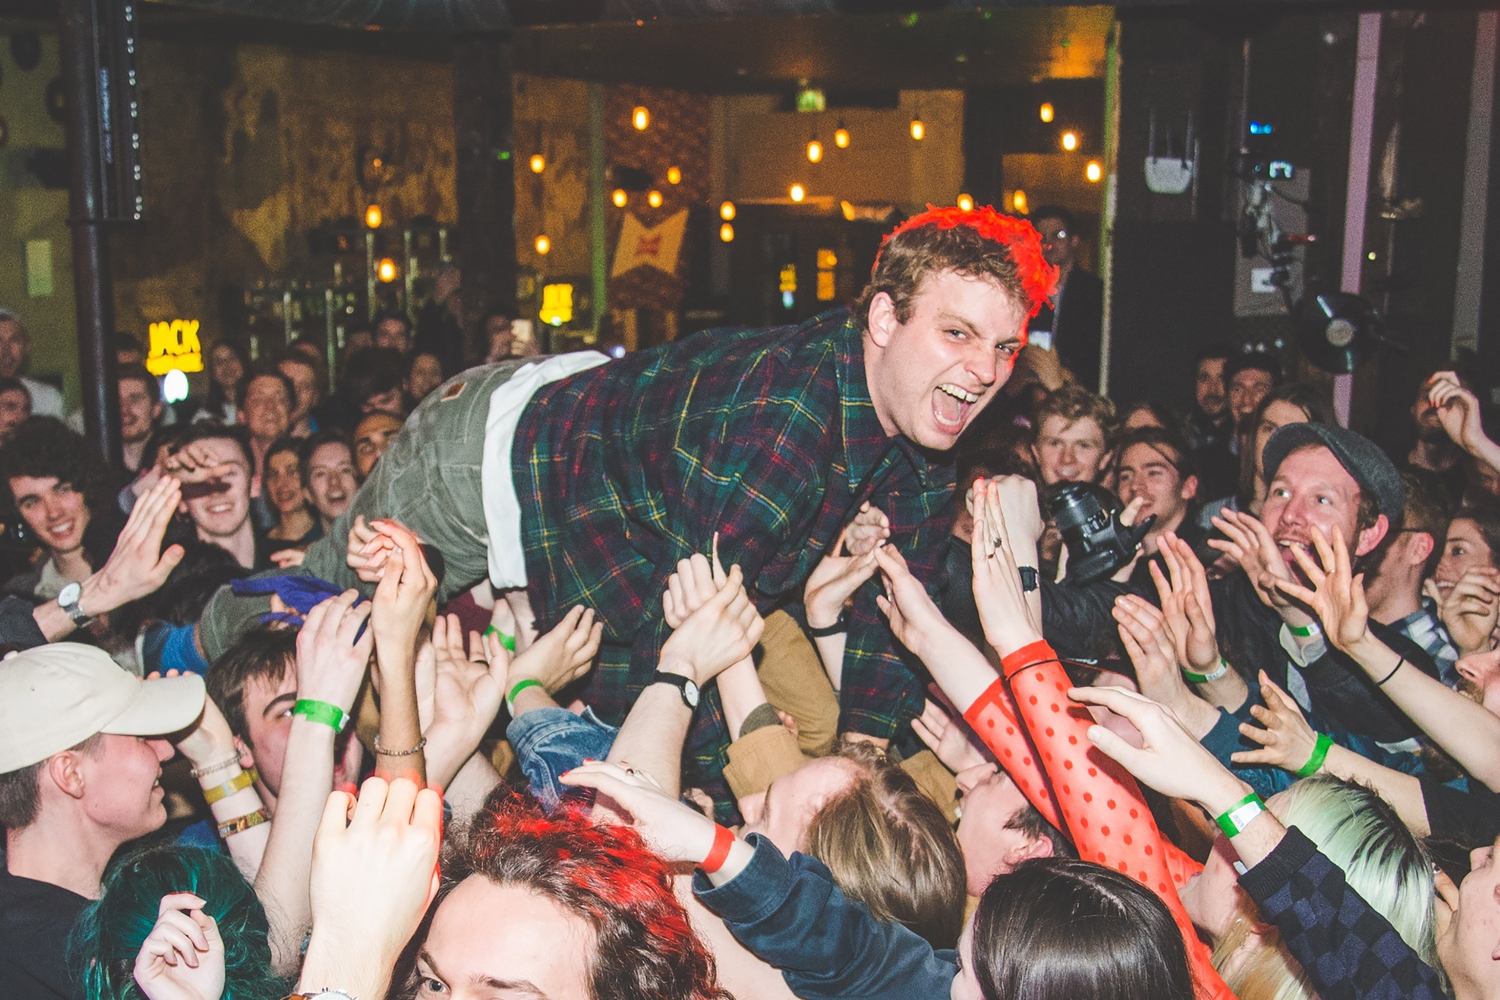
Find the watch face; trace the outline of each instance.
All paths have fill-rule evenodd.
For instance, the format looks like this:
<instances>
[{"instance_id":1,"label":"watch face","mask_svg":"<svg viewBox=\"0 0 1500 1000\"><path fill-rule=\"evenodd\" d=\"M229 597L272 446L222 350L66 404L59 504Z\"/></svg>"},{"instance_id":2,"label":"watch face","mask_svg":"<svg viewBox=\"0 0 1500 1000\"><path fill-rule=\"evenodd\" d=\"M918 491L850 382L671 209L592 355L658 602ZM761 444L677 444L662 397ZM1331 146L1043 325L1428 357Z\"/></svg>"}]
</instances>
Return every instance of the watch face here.
<instances>
[{"instance_id":1,"label":"watch face","mask_svg":"<svg viewBox=\"0 0 1500 1000\"><path fill-rule=\"evenodd\" d=\"M76 582L66 584L59 592L57 600L59 604L65 607L76 604L81 593L81 585Z\"/></svg>"},{"instance_id":2,"label":"watch face","mask_svg":"<svg viewBox=\"0 0 1500 1000\"><path fill-rule=\"evenodd\" d=\"M683 686L683 695L690 707L695 708L699 705L700 693L698 686L692 680L687 680Z\"/></svg>"}]
</instances>

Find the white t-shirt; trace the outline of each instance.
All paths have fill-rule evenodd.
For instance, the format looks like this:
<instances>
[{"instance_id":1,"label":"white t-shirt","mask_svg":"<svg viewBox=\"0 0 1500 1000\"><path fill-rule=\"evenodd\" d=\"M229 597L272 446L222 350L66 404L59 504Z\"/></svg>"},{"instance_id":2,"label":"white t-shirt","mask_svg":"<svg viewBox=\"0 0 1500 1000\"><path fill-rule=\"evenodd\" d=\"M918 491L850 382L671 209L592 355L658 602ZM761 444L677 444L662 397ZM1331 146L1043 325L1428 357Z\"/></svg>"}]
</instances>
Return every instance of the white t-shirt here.
<instances>
[{"instance_id":1,"label":"white t-shirt","mask_svg":"<svg viewBox=\"0 0 1500 1000\"><path fill-rule=\"evenodd\" d=\"M491 585L498 590L524 587L527 582L521 533L521 513L512 475L512 449L515 433L522 411L539 389L547 384L607 362L609 358L595 350L553 356L544 361L523 366L506 382L493 391L486 423L481 472L483 505L488 538L488 562Z\"/></svg>"},{"instance_id":2,"label":"white t-shirt","mask_svg":"<svg viewBox=\"0 0 1500 1000\"><path fill-rule=\"evenodd\" d=\"M50 385L24 377L19 380L26 386L31 398L33 415L55 417L61 419L65 417L64 398L61 392Z\"/></svg>"}]
</instances>

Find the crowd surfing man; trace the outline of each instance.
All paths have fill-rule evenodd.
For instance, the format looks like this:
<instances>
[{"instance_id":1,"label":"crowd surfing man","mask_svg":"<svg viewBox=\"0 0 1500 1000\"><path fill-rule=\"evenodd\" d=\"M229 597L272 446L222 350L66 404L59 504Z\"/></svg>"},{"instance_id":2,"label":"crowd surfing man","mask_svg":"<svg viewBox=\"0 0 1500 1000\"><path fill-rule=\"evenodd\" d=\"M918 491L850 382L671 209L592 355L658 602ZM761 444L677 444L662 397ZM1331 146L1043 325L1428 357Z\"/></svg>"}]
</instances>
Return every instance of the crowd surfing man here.
<instances>
[{"instance_id":1,"label":"crowd surfing man","mask_svg":"<svg viewBox=\"0 0 1500 1000\"><path fill-rule=\"evenodd\" d=\"M1030 224L986 209L933 209L902 224L885 242L866 290L852 308L793 327L705 334L613 362L591 351L531 363L518 358L466 373L438 390L417 409L347 511L308 552L301 570L345 587L359 584L351 557L369 586L382 555L347 553L344 540L354 519L396 518L442 553L446 568L440 598L453 596L487 576L494 588L526 595L539 631L550 630L575 603L598 609L606 628L601 660L583 697L603 720L617 725L653 676L668 629L660 599L676 563L717 532L723 561L740 565L762 611L797 605L807 576L865 501L887 514L892 541L922 575L935 576L948 543L956 469L947 452L1008 378L1027 323L1052 293L1056 277ZM847 621L840 728L883 743L924 707L921 685L904 665L868 585L855 599ZM690 743L710 778L720 769L726 738L716 694L707 692ZM205 650L215 656L218 606L230 601L222 591L205 615Z\"/></svg>"}]
</instances>

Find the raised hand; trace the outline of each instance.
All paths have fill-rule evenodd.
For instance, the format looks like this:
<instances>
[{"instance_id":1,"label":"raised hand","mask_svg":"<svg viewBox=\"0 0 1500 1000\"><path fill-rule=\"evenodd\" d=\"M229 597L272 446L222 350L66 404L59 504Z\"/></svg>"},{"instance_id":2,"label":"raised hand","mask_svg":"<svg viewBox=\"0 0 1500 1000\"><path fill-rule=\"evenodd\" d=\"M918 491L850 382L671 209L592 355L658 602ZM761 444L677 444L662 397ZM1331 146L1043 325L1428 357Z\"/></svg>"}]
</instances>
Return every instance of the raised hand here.
<instances>
[{"instance_id":1,"label":"raised hand","mask_svg":"<svg viewBox=\"0 0 1500 1000\"><path fill-rule=\"evenodd\" d=\"M1249 579L1262 602L1285 616L1301 614L1277 585L1277 581L1291 581L1292 575L1281 556L1278 545L1260 520L1243 512L1226 510L1212 519L1213 525L1225 534L1227 540L1209 539L1208 544L1236 561Z\"/></svg>"},{"instance_id":2,"label":"raised hand","mask_svg":"<svg viewBox=\"0 0 1500 1000\"><path fill-rule=\"evenodd\" d=\"M226 984L225 947L214 919L203 912L206 901L189 892L169 894L161 898L157 922L143 942L134 963L133 974L135 982L149 1000L219 1000Z\"/></svg>"},{"instance_id":3,"label":"raised hand","mask_svg":"<svg viewBox=\"0 0 1500 1000\"><path fill-rule=\"evenodd\" d=\"M974 524L971 547L974 597L987 641L1002 657L1042 638L1039 622L1033 619L1031 609L1022 586L1015 554L1011 546L1007 523L1001 510L998 484L990 482L983 491L976 490Z\"/></svg>"},{"instance_id":4,"label":"raised hand","mask_svg":"<svg viewBox=\"0 0 1500 1000\"><path fill-rule=\"evenodd\" d=\"M874 551L882 576L884 595L876 596L877 606L887 617L895 637L920 658L925 658L934 640L953 630L921 583L911 573L904 558L894 546L884 545Z\"/></svg>"},{"instance_id":5,"label":"raised hand","mask_svg":"<svg viewBox=\"0 0 1500 1000\"><path fill-rule=\"evenodd\" d=\"M355 603L359 598L358 592L352 589L318 604L310 610L297 636L297 671L299 699L323 701L337 706L347 713L351 710L364 678L374 643L373 630L364 627L370 618L372 605L368 602Z\"/></svg>"},{"instance_id":6,"label":"raised hand","mask_svg":"<svg viewBox=\"0 0 1500 1000\"><path fill-rule=\"evenodd\" d=\"M1212 602L1208 588L1206 571L1188 544L1171 532L1162 534L1158 550L1169 571L1165 575L1153 561L1149 568L1161 601L1161 608L1179 666L1200 674L1208 674L1217 668L1220 658Z\"/></svg>"},{"instance_id":7,"label":"raised hand","mask_svg":"<svg viewBox=\"0 0 1500 1000\"><path fill-rule=\"evenodd\" d=\"M442 831L442 803L439 794L402 778L389 783L378 777L365 780L357 801L344 791L330 793L314 843L310 884L312 931L301 976L301 993L313 992L332 982L359 998L384 997L396 959L417 928L440 883L437 863Z\"/></svg>"},{"instance_id":8,"label":"raised hand","mask_svg":"<svg viewBox=\"0 0 1500 1000\"><path fill-rule=\"evenodd\" d=\"M654 778L646 771L595 760L560 775L559 780L565 785L592 788L606 795L631 816L634 825L657 853L670 860L697 863L703 861L712 850L716 833L714 820L664 792Z\"/></svg>"},{"instance_id":9,"label":"raised hand","mask_svg":"<svg viewBox=\"0 0 1500 1000\"><path fill-rule=\"evenodd\" d=\"M717 536L715 536L714 558L712 563L703 555L696 553L687 559L679 560L676 571L668 578L667 589L663 594L664 619L671 628L678 628L691 613L695 611L717 593L725 578L717 557Z\"/></svg>"},{"instance_id":10,"label":"raised hand","mask_svg":"<svg viewBox=\"0 0 1500 1000\"><path fill-rule=\"evenodd\" d=\"M1473 453L1485 438L1481 422L1479 401L1471 391L1462 387L1455 372L1447 371L1434 374L1428 381L1428 400L1438 411L1438 417L1449 437L1466 451Z\"/></svg>"},{"instance_id":11,"label":"raised hand","mask_svg":"<svg viewBox=\"0 0 1500 1000\"><path fill-rule=\"evenodd\" d=\"M1490 567L1470 567L1440 602L1438 610L1439 618L1447 629L1461 656L1488 651L1494 644L1492 637L1500 620L1500 571Z\"/></svg>"},{"instance_id":12,"label":"raised hand","mask_svg":"<svg viewBox=\"0 0 1500 1000\"><path fill-rule=\"evenodd\" d=\"M483 637L477 632L470 632L470 647L466 656L461 626L456 615L439 615L434 622L430 646L433 651L434 680L431 721L422 728L427 741L426 754L430 780L440 785L446 784L475 750L498 713L504 698L510 661L508 652L495 634Z\"/></svg>"},{"instance_id":13,"label":"raised hand","mask_svg":"<svg viewBox=\"0 0 1500 1000\"><path fill-rule=\"evenodd\" d=\"M1369 638L1367 601L1363 585L1363 574L1351 577L1351 559L1340 528L1334 525L1332 543L1319 527L1315 525L1310 530L1319 559L1315 562L1301 545L1292 545L1292 553L1299 567L1313 585L1312 590L1290 579L1277 579L1274 586L1285 595L1310 607L1321 622L1325 635L1334 646L1353 656L1353 649Z\"/></svg>"},{"instance_id":14,"label":"raised hand","mask_svg":"<svg viewBox=\"0 0 1500 1000\"><path fill-rule=\"evenodd\" d=\"M1271 765L1296 773L1309 762L1316 747L1318 735L1307 723L1299 706L1261 670L1260 682L1265 705L1252 706L1251 713L1264 729L1246 723L1239 726L1240 733L1262 745L1259 750L1235 752L1231 758L1235 763L1253 765Z\"/></svg>"},{"instance_id":15,"label":"raised hand","mask_svg":"<svg viewBox=\"0 0 1500 1000\"><path fill-rule=\"evenodd\" d=\"M888 516L883 511L866 501L861 506L855 517L845 528L841 535L841 539L846 547L848 554L854 556L869 555L874 549L888 540L891 534ZM837 545L830 552L838 552Z\"/></svg>"},{"instance_id":16,"label":"raised hand","mask_svg":"<svg viewBox=\"0 0 1500 1000\"><path fill-rule=\"evenodd\" d=\"M428 564L417 537L397 521L382 519L373 523L373 527L394 546L386 554L383 574L375 592L371 626L375 633L377 650L384 656L388 653L409 656L414 649L416 638L438 584Z\"/></svg>"},{"instance_id":17,"label":"raised hand","mask_svg":"<svg viewBox=\"0 0 1500 1000\"><path fill-rule=\"evenodd\" d=\"M168 526L180 503L182 487L176 479L168 477L161 480L136 502L108 560L84 585L79 600L82 611L92 615L102 614L156 591L184 557L184 548L175 544L162 551L161 544Z\"/></svg>"},{"instance_id":18,"label":"raised hand","mask_svg":"<svg viewBox=\"0 0 1500 1000\"><path fill-rule=\"evenodd\" d=\"M844 528L836 541L816 566L805 584L803 601L808 625L813 628L826 628L835 624L846 603L861 586L874 575L877 568L874 551L890 535L887 527L875 532L868 532L869 525L860 525L860 518L869 519L869 508L867 503L858 518ZM866 535L857 546L852 537L859 531ZM884 514L875 509L881 521L885 520Z\"/></svg>"},{"instance_id":19,"label":"raised hand","mask_svg":"<svg viewBox=\"0 0 1500 1000\"><path fill-rule=\"evenodd\" d=\"M395 542L390 535L384 534L365 523L363 515L358 515L352 522L347 540L346 564L355 571L360 580L369 583L378 583L383 576L386 557L395 546Z\"/></svg>"},{"instance_id":20,"label":"raised hand","mask_svg":"<svg viewBox=\"0 0 1500 1000\"><path fill-rule=\"evenodd\" d=\"M1101 724L1089 727L1087 737L1098 749L1121 764L1140 781L1166 796L1194 800L1216 817L1244 796L1248 788L1205 749L1172 710L1139 694L1117 687L1073 688L1067 693L1072 700L1106 708L1130 722L1143 738L1139 748Z\"/></svg>"},{"instance_id":21,"label":"raised hand","mask_svg":"<svg viewBox=\"0 0 1500 1000\"><path fill-rule=\"evenodd\" d=\"M1138 596L1126 594L1116 598L1112 613L1118 624L1119 635L1136 670L1137 683L1143 696L1178 710L1183 701L1192 696L1183 679L1163 612Z\"/></svg>"},{"instance_id":22,"label":"raised hand","mask_svg":"<svg viewBox=\"0 0 1500 1000\"><path fill-rule=\"evenodd\" d=\"M203 711L196 725L175 741L175 746L194 767L222 761L237 750L233 735L227 722L212 698L205 698ZM169 675L177 672L169 670Z\"/></svg>"},{"instance_id":23,"label":"raised hand","mask_svg":"<svg viewBox=\"0 0 1500 1000\"><path fill-rule=\"evenodd\" d=\"M572 608L559 624L510 660L504 687L508 691L525 679L537 680L550 695L586 674L601 643L603 624L596 622L594 612L579 605Z\"/></svg>"},{"instance_id":24,"label":"raised hand","mask_svg":"<svg viewBox=\"0 0 1500 1000\"><path fill-rule=\"evenodd\" d=\"M723 585L709 598L685 618L662 647L660 669L692 677L700 687L732 665L750 656L763 631L764 623L745 590L739 565L734 565L729 571Z\"/></svg>"},{"instance_id":25,"label":"raised hand","mask_svg":"<svg viewBox=\"0 0 1500 1000\"><path fill-rule=\"evenodd\" d=\"M991 763L971 740L965 726L955 721L941 705L929 699L925 703L922 715L912 720L912 729L933 752L940 762L951 771L958 773L970 768Z\"/></svg>"},{"instance_id":26,"label":"raised hand","mask_svg":"<svg viewBox=\"0 0 1500 1000\"><path fill-rule=\"evenodd\" d=\"M165 459L162 466L166 472L181 483L201 483L224 477L234 470L234 463L219 463L212 449L203 441L194 441L176 450Z\"/></svg>"}]
</instances>

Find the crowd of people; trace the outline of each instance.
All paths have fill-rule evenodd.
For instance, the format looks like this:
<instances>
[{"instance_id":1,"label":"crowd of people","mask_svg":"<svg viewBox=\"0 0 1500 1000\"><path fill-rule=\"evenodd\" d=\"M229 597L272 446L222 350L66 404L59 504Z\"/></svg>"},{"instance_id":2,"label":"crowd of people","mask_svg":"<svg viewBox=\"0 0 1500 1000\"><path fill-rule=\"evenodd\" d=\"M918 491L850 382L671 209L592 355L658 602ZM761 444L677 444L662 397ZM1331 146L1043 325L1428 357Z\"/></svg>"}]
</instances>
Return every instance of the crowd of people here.
<instances>
[{"instance_id":1,"label":"crowd of people","mask_svg":"<svg viewBox=\"0 0 1500 1000\"><path fill-rule=\"evenodd\" d=\"M1192 411L1097 396L1070 366L1059 279L1077 317L1091 286L1071 266L1070 221L1040 226L987 210L932 209L894 230L856 302L797 327L706 333L614 360L593 352L544 357L496 321L483 353L390 316L350 342L334 394L320 356L298 344L256 363L226 341L210 351L208 392L168 408L133 338L116 338L121 461L100 457L25 372L29 337L19 315L0 310L0 494L9 576L0 610L0 996L51 1000L376 1000L380 998L911 998L1087 1000L1500 997L1500 446L1486 433L1475 389L1457 371L1434 371L1411 402L1412 441L1391 453L1335 421L1324 386L1288 379L1272 354L1216 345L1197 358ZM1144 540L1099 580L1069 576L1083 540L1053 519L1049 495L1079 483Z\"/></svg>"}]
</instances>

